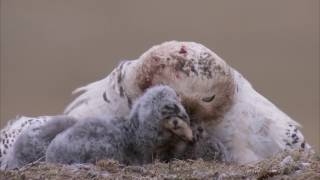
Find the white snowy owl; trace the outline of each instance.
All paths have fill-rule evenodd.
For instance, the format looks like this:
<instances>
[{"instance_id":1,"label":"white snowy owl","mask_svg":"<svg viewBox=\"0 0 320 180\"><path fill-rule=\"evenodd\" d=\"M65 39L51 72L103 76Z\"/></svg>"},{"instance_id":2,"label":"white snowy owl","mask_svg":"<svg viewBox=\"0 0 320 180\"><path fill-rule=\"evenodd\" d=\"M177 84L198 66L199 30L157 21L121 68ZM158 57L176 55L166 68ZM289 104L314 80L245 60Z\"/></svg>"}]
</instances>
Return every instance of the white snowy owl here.
<instances>
[{"instance_id":1,"label":"white snowy owl","mask_svg":"<svg viewBox=\"0 0 320 180\"><path fill-rule=\"evenodd\" d=\"M164 84L170 86L179 94L186 109L191 119L191 123L206 123L206 132L220 140L231 154L232 160L238 163L245 163L258 161L271 156L285 149L307 148L308 147L301 132L297 129L300 125L289 117L268 100L253 89L250 83L238 72L231 67L221 58L203 45L192 42L183 42L171 41L153 47L143 54L136 60L122 62L105 78L78 89L74 92L78 93L83 92L65 109L65 114L78 118L97 116L98 117L106 113L110 113L119 116L128 116L133 102L149 87L159 84ZM13 129L14 125L9 125L2 130L0 149L1 153L11 147L6 142L7 138L2 136Z\"/></svg>"}]
</instances>

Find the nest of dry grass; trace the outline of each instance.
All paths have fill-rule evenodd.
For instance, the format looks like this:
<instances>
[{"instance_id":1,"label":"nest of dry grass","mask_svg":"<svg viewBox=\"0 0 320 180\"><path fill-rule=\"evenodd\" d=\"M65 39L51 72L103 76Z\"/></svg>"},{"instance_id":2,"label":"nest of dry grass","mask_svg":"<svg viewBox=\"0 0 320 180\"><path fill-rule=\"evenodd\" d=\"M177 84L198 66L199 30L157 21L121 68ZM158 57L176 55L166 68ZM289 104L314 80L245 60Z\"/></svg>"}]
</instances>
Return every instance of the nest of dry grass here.
<instances>
[{"instance_id":1,"label":"nest of dry grass","mask_svg":"<svg viewBox=\"0 0 320 180\"><path fill-rule=\"evenodd\" d=\"M154 163L142 166L124 166L115 161L109 160L98 161L96 165L88 164L63 165L40 162L30 164L18 170L6 171L0 171L0 179L75 179L79 180L86 179L305 179L320 179L320 156L310 153L296 151L294 152L284 152L276 156L253 165L240 165L228 164L211 161L211 162L200 160L186 160L188 161L175 160L169 163L154 162Z\"/></svg>"}]
</instances>

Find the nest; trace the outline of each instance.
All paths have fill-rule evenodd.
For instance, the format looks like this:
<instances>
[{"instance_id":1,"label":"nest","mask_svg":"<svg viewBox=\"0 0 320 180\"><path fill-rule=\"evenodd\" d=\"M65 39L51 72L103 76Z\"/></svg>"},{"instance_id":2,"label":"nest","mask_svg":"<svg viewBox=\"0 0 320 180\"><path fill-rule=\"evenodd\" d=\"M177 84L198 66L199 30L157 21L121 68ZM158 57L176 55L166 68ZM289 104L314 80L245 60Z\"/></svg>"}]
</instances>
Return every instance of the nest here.
<instances>
[{"instance_id":1,"label":"nest","mask_svg":"<svg viewBox=\"0 0 320 180\"><path fill-rule=\"evenodd\" d=\"M51 164L43 162L38 162L27 165L17 170L5 171L0 171L0 179L75 179L79 180L84 179L305 179L320 179L320 156L313 153L295 151L293 152L283 152L269 159L264 160L256 164L248 165L238 165L222 163L221 162L197 160L188 160L184 161L180 160L174 160L168 163L163 163L156 161L154 163L141 166L127 166L119 164L117 161L109 160L104 160L98 161L95 165L91 164L81 164L67 165Z\"/></svg>"}]
</instances>

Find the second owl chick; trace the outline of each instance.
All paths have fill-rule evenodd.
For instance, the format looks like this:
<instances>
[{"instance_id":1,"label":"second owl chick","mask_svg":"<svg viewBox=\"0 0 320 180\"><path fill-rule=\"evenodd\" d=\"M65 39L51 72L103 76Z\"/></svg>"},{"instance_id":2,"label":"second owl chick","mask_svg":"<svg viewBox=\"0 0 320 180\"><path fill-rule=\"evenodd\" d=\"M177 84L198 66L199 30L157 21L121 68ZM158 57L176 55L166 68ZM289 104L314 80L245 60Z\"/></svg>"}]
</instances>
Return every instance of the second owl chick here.
<instances>
[{"instance_id":1,"label":"second owl chick","mask_svg":"<svg viewBox=\"0 0 320 180\"><path fill-rule=\"evenodd\" d=\"M193 124L192 127L194 139L192 142L186 142L176 138L168 145L165 152L160 153L160 159L164 161L169 161L173 159L177 159L184 160L191 159L195 160L198 159L202 159L206 161L230 162L231 158L230 154L220 140L211 135L209 135L203 126L199 124Z\"/></svg>"},{"instance_id":2,"label":"second owl chick","mask_svg":"<svg viewBox=\"0 0 320 180\"><path fill-rule=\"evenodd\" d=\"M198 126L194 132L195 132L197 140L193 142L188 143L188 146L185 148L183 153L180 153L180 158L183 159L202 159L206 161L211 161L230 162L231 159L230 154L220 140L211 135L208 135L206 131L200 126Z\"/></svg>"}]
</instances>

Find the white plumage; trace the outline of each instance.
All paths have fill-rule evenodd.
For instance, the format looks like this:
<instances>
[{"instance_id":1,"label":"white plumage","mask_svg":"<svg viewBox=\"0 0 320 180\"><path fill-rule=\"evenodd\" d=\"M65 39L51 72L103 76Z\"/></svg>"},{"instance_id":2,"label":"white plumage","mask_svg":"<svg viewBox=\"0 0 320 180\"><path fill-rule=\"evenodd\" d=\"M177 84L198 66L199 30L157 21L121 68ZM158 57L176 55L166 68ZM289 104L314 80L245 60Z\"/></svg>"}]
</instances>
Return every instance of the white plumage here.
<instances>
[{"instance_id":1,"label":"white plumage","mask_svg":"<svg viewBox=\"0 0 320 180\"><path fill-rule=\"evenodd\" d=\"M0 131L0 163L1 165L2 157L6 155L7 155L10 149L14 143L17 137L24 129L35 126L38 126L44 123L49 121L53 117L49 116L32 117L20 116L19 116L15 118L17 119L11 120L8 122L6 127Z\"/></svg>"},{"instance_id":2,"label":"white plumage","mask_svg":"<svg viewBox=\"0 0 320 180\"><path fill-rule=\"evenodd\" d=\"M220 139L229 150L233 157L233 160L240 163L245 163L258 161L269 157L285 149L304 149L309 147L300 131L297 128L301 126L280 110L268 100L253 89L251 85L241 74L234 70L235 74L235 80L237 84L237 90L234 98L234 103L230 110L226 112L221 123L218 125L210 128L212 135Z\"/></svg>"}]
</instances>

